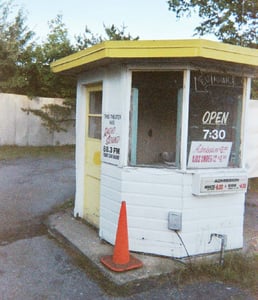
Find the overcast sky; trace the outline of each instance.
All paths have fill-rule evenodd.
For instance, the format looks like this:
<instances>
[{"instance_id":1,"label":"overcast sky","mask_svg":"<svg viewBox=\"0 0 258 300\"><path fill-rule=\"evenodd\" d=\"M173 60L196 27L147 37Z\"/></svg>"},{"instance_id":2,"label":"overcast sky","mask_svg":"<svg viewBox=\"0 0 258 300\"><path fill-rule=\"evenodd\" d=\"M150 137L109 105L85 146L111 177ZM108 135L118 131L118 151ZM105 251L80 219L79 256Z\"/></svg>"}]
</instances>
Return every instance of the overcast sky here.
<instances>
[{"instance_id":1,"label":"overcast sky","mask_svg":"<svg viewBox=\"0 0 258 300\"><path fill-rule=\"evenodd\" d=\"M127 27L127 31L134 37L138 36L142 39L178 39L193 38L193 33L194 29L198 24L197 18L176 20L175 14L168 10L167 0L69 0L13 0L19 7L22 6L27 14L27 19L26 23L37 35L44 39L46 35L49 31L48 26L48 21L55 18L59 14L63 14L63 20L69 31L71 38L75 35L83 33L86 25L95 34L104 34L103 25L109 26L113 24L120 29L123 24ZM210 39L212 37L205 37Z\"/></svg>"}]
</instances>

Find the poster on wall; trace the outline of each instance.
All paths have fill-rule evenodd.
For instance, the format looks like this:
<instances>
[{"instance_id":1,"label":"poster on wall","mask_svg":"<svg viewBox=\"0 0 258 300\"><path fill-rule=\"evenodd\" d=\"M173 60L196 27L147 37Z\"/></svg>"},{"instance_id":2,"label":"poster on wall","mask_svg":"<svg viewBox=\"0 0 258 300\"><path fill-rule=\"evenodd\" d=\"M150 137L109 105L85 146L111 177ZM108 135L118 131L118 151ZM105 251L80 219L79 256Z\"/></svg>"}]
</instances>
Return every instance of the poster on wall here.
<instances>
[{"instance_id":1,"label":"poster on wall","mask_svg":"<svg viewBox=\"0 0 258 300\"><path fill-rule=\"evenodd\" d=\"M121 150L121 114L107 113L106 112L103 116L103 126L102 143L103 147L102 156L103 154L102 161L105 162L115 164L117 165L119 163Z\"/></svg>"},{"instance_id":2,"label":"poster on wall","mask_svg":"<svg viewBox=\"0 0 258 300\"><path fill-rule=\"evenodd\" d=\"M232 142L210 142L196 141L192 141L191 144L189 156L188 161L188 168L223 168L228 166L229 159L231 151Z\"/></svg>"}]
</instances>

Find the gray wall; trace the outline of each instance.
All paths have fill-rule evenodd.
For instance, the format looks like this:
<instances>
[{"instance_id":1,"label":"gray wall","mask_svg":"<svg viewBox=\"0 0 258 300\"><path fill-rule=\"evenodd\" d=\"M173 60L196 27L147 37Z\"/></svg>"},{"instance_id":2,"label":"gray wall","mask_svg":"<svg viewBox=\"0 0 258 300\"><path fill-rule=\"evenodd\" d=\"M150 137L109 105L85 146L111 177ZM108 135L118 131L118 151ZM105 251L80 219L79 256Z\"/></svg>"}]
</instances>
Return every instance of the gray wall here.
<instances>
[{"instance_id":1,"label":"gray wall","mask_svg":"<svg viewBox=\"0 0 258 300\"><path fill-rule=\"evenodd\" d=\"M63 99L56 99L39 97L32 99L30 99L26 96L11 94L0 93L0 145L38 146L53 145L75 144L75 127L70 123L67 128L67 132L54 133L50 134L46 128L41 123L41 119L38 117L30 113L23 112L20 108L40 109L43 105L52 103L61 104Z\"/></svg>"}]
</instances>

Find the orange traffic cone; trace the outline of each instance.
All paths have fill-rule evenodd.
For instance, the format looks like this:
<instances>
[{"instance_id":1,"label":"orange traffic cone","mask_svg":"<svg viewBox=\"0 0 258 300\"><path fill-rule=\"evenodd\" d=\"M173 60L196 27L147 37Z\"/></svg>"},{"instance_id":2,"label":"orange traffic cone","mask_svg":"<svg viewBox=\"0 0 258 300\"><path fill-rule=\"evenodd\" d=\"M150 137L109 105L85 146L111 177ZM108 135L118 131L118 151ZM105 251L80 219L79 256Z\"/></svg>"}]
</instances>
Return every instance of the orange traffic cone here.
<instances>
[{"instance_id":1,"label":"orange traffic cone","mask_svg":"<svg viewBox=\"0 0 258 300\"><path fill-rule=\"evenodd\" d=\"M121 205L119 218L117 230L116 234L116 238L113 255L105 256L101 258L101 261L105 266L113 271L120 272L126 271L142 267L142 262L136 258L129 254L128 237L127 218L126 207L126 202L122 201Z\"/></svg>"}]
</instances>

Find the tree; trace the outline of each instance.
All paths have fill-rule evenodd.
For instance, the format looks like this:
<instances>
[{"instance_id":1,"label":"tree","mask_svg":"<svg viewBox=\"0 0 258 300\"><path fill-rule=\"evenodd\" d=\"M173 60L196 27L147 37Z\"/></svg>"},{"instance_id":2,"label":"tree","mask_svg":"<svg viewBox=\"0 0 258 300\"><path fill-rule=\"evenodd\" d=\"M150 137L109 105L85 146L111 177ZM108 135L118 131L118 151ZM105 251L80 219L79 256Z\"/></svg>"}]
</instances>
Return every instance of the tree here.
<instances>
[{"instance_id":1,"label":"tree","mask_svg":"<svg viewBox=\"0 0 258 300\"><path fill-rule=\"evenodd\" d=\"M33 40L34 32L30 31L25 24L26 19L22 9L20 9L14 19L10 21L9 17L14 7L13 1L0 3L0 80L1 92L24 93L30 86L27 75L26 69L31 59L33 50L35 45Z\"/></svg>"},{"instance_id":2,"label":"tree","mask_svg":"<svg viewBox=\"0 0 258 300\"><path fill-rule=\"evenodd\" d=\"M126 28L128 28L124 25L121 26L121 29L117 28L113 23L110 27L108 27L104 25L105 32L107 37L106 40L139 40L139 36L135 37L132 37L130 33L126 33Z\"/></svg>"},{"instance_id":3,"label":"tree","mask_svg":"<svg viewBox=\"0 0 258 300\"><path fill-rule=\"evenodd\" d=\"M101 37L103 36L97 34L93 34L90 29L86 26L85 31L84 33L75 37L76 39L76 47L77 51L90 47L94 45L102 42L106 40L137 40L139 39L138 35L137 37L132 37L130 33L126 33L126 28L128 28L124 25L122 25L120 29L113 24L109 27L104 25L105 35L107 36Z\"/></svg>"},{"instance_id":4,"label":"tree","mask_svg":"<svg viewBox=\"0 0 258 300\"><path fill-rule=\"evenodd\" d=\"M258 1L250 0L241 0L237 1L219 0L168 0L169 10L173 11L179 19L184 16L191 17L191 13L197 13L201 19L203 19L199 26L195 28L195 34L202 36L206 34L212 33L220 40L227 43L256 48L258 48Z\"/></svg>"},{"instance_id":5,"label":"tree","mask_svg":"<svg viewBox=\"0 0 258 300\"><path fill-rule=\"evenodd\" d=\"M33 94L48 97L59 97L64 98L62 105L54 104L49 104L45 105L40 109L26 109L25 111L40 117L44 126L51 132L58 131L66 131L66 124L69 122L74 122L75 101L76 83L76 78L72 76L67 77L51 72L50 67L51 62L62 57L75 53L76 49L71 43L68 36L68 31L62 19L62 15L57 15L55 19L49 21L49 29L50 31L45 42L41 45L36 47L34 52L35 62L33 68L30 72L31 76L30 80L33 87L34 87Z\"/></svg>"},{"instance_id":6,"label":"tree","mask_svg":"<svg viewBox=\"0 0 258 300\"><path fill-rule=\"evenodd\" d=\"M220 0L168 0L169 10L175 13L177 18L180 18L184 16L191 17L192 13L198 13L199 17L204 20L195 29L195 35L203 36L210 33L214 34L217 38L223 42L258 49L258 1L250 0L240 0L236 1ZM258 99L258 80L253 80L252 89L252 99Z\"/></svg>"},{"instance_id":7,"label":"tree","mask_svg":"<svg viewBox=\"0 0 258 300\"><path fill-rule=\"evenodd\" d=\"M65 123L73 121L73 116L75 112L75 103L76 79L71 76L68 77L52 73L49 66L51 62L55 60L84 49L106 40L128 40L134 38L125 32L126 27L124 26L120 29L113 25L109 27L104 26L106 35L105 38L99 35L95 35L86 27L83 35L75 36L76 42L75 46L72 45L68 37L68 30L62 20L62 16L57 14L57 17L49 22L50 33L48 35L46 40L41 47L37 47L37 63L35 67L41 70L37 74L41 76L41 80L37 80L41 86L37 88L43 96L60 97L65 98L62 104L63 105L53 104L44 105L41 109L31 109L25 110L40 117L44 126L51 132L56 131L66 131ZM138 39L137 37L133 39ZM34 78L36 78L34 73Z\"/></svg>"},{"instance_id":8,"label":"tree","mask_svg":"<svg viewBox=\"0 0 258 300\"><path fill-rule=\"evenodd\" d=\"M43 123L50 132L57 131L65 131L65 124L73 120L75 108L76 79L72 76L68 77L52 73L50 67L51 62L106 40L122 40L137 39L126 33L126 27L122 25L121 30L112 24L109 28L104 26L106 36L95 35L86 27L84 34L75 37L75 45L70 41L67 26L63 23L62 15L58 15L53 20L49 21L49 33L45 41L38 45L35 40L35 33L26 26L26 17L22 9L18 9L15 16L16 7L13 0L0 2L0 92L23 94L27 95L31 98L35 96L48 97L56 97L64 99L62 105L52 104L43 106L42 108L37 110L31 109L26 110L27 113L32 113L40 117Z\"/></svg>"}]
</instances>

